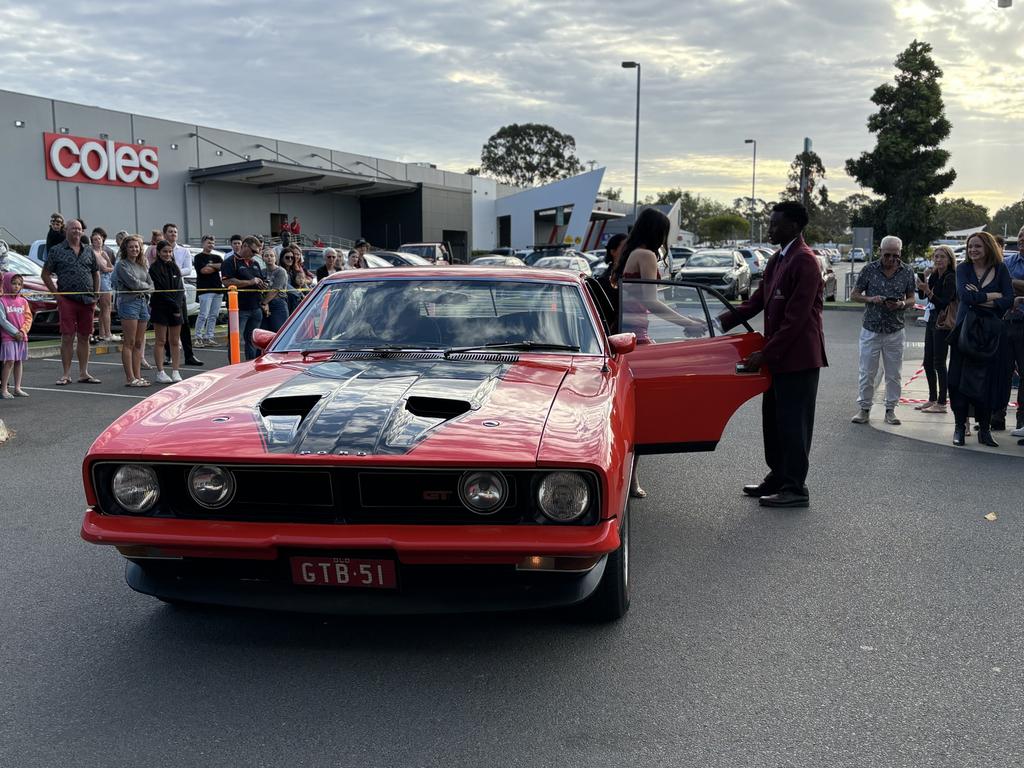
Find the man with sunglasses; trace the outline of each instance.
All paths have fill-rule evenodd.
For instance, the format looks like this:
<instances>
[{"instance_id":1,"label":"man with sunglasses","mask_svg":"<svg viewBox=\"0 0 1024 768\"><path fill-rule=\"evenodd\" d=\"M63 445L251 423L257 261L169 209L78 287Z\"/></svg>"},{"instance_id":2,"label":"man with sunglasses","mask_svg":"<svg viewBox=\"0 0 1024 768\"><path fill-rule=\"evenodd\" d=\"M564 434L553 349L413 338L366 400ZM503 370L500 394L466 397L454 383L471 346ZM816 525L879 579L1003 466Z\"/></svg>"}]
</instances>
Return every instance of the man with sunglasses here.
<instances>
[{"instance_id":1,"label":"man with sunglasses","mask_svg":"<svg viewBox=\"0 0 1024 768\"><path fill-rule=\"evenodd\" d=\"M337 264L337 251L333 248L328 247L323 252L324 264L317 269L315 274L318 281L324 279L329 275L341 270Z\"/></svg>"},{"instance_id":2,"label":"man with sunglasses","mask_svg":"<svg viewBox=\"0 0 1024 768\"><path fill-rule=\"evenodd\" d=\"M45 261L50 248L63 242L66 237L64 218L59 212L54 212L51 216L48 230L41 258Z\"/></svg>"},{"instance_id":3,"label":"man with sunglasses","mask_svg":"<svg viewBox=\"0 0 1024 768\"><path fill-rule=\"evenodd\" d=\"M262 247L257 237L249 236L242 241L239 254L230 256L224 261L221 270L221 277L224 287L236 286L238 290L239 330L244 340L244 355L246 360L256 359L260 351L252 344L252 332L261 326L263 315L261 304L261 291L267 288L266 277L255 256L261 253Z\"/></svg>"}]
</instances>

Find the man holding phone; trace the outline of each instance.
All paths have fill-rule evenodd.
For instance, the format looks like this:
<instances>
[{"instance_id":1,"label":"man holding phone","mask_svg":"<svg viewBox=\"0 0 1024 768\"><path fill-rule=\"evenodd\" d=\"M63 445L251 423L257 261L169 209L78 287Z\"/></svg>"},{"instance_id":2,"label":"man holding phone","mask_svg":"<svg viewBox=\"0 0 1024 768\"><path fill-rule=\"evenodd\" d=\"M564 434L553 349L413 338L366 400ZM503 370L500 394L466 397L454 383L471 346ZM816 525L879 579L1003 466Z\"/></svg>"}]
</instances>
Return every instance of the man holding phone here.
<instances>
[{"instance_id":1,"label":"man holding phone","mask_svg":"<svg viewBox=\"0 0 1024 768\"><path fill-rule=\"evenodd\" d=\"M850 300L866 304L859 344L859 412L851 419L852 423L861 424L868 422L873 401L877 371L881 359L885 381L885 422L894 426L901 423L894 413L901 394L901 376L905 336L905 310L914 306L916 291L915 273L901 261L902 243L901 239L891 235L883 238L880 245L880 258L864 267L859 274Z\"/></svg>"}]
</instances>

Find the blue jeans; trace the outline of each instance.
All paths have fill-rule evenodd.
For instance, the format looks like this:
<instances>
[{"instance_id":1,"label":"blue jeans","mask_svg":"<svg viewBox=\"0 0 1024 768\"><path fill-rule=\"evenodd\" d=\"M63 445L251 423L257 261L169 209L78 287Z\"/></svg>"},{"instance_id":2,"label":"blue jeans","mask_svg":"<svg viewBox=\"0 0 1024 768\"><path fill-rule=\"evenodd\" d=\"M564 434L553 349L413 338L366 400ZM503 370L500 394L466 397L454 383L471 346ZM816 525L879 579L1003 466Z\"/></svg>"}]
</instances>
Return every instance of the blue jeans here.
<instances>
[{"instance_id":1,"label":"blue jeans","mask_svg":"<svg viewBox=\"0 0 1024 768\"><path fill-rule=\"evenodd\" d=\"M196 339L214 340L215 328L221 305L222 294L218 292L200 293L199 298L200 309L195 327L195 335Z\"/></svg>"},{"instance_id":2,"label":"blue jeans","mask_svg":"<svg viewBox=\"0 0 1024 768\"><path fill-rule=\"evenodd\" d=\"M278 298L269 302L269 306L270 314L262 319L262 328L276 333L283 325L288 318L289 314L287 301L283 298Z\"/></svg>"},{"instance_id":3,"label":"blue jeans","mask_svg":"<svg viewBox=\"0 0 1024 768\"><path fill-rule=\"evenodd\" d=\"M259 354L259 350L252 344L252 335L254 330L260 328L263 317L262 309L258 306L253 309L239 309L239 330L240 334L244 340L244 360L250 360L255 359Z\"/></svg>"}]
</instances>

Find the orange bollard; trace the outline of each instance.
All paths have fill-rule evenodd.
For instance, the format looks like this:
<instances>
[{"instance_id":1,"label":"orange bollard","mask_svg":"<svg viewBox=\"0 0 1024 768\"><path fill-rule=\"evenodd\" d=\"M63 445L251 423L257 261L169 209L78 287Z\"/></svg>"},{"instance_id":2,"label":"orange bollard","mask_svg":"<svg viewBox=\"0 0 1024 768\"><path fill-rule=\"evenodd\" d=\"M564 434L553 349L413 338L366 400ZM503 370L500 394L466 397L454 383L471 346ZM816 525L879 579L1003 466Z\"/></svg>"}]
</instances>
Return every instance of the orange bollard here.
<instances>
[{"instance_id":1,"label":"orange bollard","mask_svg":"<svg viewBox=\"0 0 1024 768\"><path fill-rule=\"evenodd\" d=\"M228 318L229 340L229 355L231 364L236 364L241 362L239 328L239 314L237 288L235 285L228 288Z\"/></svg>"}]
</instances>

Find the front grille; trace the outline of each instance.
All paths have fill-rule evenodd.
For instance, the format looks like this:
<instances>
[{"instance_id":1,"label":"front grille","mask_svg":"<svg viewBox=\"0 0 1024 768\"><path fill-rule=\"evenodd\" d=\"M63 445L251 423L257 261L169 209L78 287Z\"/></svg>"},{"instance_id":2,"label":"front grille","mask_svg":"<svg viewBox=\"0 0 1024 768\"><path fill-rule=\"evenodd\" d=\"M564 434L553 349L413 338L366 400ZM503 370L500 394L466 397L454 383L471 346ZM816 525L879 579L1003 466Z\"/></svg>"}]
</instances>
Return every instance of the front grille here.
<instances>
[{"instance_id":1,"label":"front grille","mask_svg":"<svg viewBox=\"0 0 1024 768\"><path fill-rule=\"evenodd\" d=\"M247 466L231 467L238 488L233 500L223 508L212 510L196 506L186 487L192 464L153 464L161 487L161 498L148 517L256 522L292 522L346 524L383 523L437 525L498 525L552 523L535 508L536 488L547 471L494 469L504 477L510 491L503 507L488 516L474 513L462 503L459 493L462 478L467 469L408 470L365 467L273 467ZM92 473L102 512L109 514L124 514L109 491L118 463L95 464ZM596 475L584 473L590 488L591 506L587 514L573 525L597 523L600 509L600 490Z\"/></svg>"}]
</instances>

